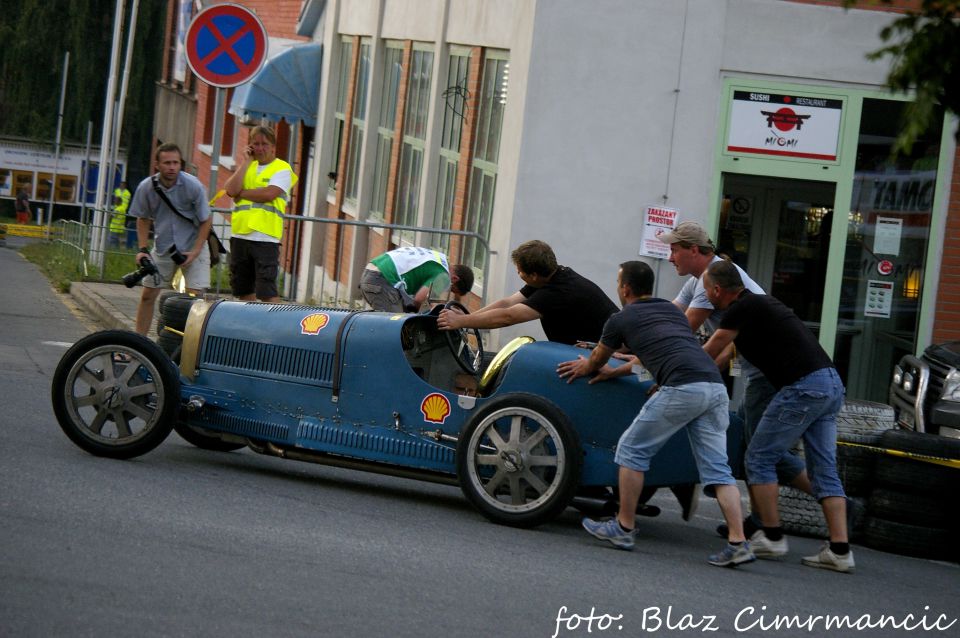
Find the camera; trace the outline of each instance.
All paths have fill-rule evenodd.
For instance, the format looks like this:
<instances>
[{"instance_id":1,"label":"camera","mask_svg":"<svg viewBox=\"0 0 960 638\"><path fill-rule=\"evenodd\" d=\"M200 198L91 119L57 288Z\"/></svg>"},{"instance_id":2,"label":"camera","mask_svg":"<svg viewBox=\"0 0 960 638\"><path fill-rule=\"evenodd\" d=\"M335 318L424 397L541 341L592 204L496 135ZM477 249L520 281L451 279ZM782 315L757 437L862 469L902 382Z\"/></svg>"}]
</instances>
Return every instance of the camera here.
<instances>
[{"instance_id":1,"label":"camera","mask_svg":"<svg viewBox=\"0 0 960 638\"><path fill-rule=\"evenodd\" d=\"M172 261L178 266L183 264L187 260L186 256L181 253L175 245L170 248L169 254Z\"/></svg>"},{"instance_id":2,"label":"camera","mask_svg":"<svg viewBox=\"0 0 960 638\"><path fill-rule=\"evenodd\" d=\"M122 280L123 284L128 288L132 288L141 282L146 276L151 275L157 277L159 273L154 263L147 257L143 257L140 261L140 266L137 270L123 275Z\"/></svg>"}]
</instances>

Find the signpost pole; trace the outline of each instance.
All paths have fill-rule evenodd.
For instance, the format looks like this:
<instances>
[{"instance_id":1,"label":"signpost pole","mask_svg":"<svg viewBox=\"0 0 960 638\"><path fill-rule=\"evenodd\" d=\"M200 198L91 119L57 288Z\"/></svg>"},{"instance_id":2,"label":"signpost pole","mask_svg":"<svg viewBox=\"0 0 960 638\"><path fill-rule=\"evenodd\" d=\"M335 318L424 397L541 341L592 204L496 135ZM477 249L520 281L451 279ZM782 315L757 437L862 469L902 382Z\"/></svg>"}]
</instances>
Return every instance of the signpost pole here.
<instances>
[{"instance_id":1,"label":"signpost pole","mask_svg":"<svg viewBox=\"0 0 960 638\"><path fill-rule=\"evenodd\" d=\"M218 172L219 168L222 143L222 132L224 116L225 89L221 88L216 88L215 93L213 131L210 165L210 181L208 185L208 193L207 197L208 201L212 199L218 190Z\"/></svg>"}]
</instances>

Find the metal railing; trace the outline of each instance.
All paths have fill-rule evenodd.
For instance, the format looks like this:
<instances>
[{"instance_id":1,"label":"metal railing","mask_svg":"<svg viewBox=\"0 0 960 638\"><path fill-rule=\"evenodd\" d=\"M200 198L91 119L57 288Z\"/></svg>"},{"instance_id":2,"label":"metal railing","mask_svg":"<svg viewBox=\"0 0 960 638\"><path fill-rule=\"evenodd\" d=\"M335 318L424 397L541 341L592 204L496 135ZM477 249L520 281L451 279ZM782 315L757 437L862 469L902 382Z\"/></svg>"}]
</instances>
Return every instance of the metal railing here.
<instances>
[{"instance_id":1,"label":"metal railing","mask_svg":"<svg viewBox=\"0 0 960 638\"><path fill-rule=\"evenodd\" d=\"M283 215L288 222L282 247L281 265L289 261L289 268L281 268L278 286L284 301L296 301L301 284L301 269L312 269L320 265L320 288L312 285L308 276L302 300L333 307L357 307L363 303L355 286L360 273L345 273L354 281L344 282L345 277L340 271L347 249L341 239L334 247L327 246L329 233L323 233L318 250L311 244L311 259L307 261L302 253L307 224L321 224L339 227L355 227L383 231L383 244L396 243L390 233L413 233L413 239L428 240L419 244L445 251L445 240L456 237L477 242L483 255L482 274L475 285L481 305L485 304L491 254L487 240L476 232L422 227L379 222L294 215ZM105 279L109 265L120 259L124 269L133 270L136 266L132 260L137 248L136 230L126 229L121 237L109 231L109 209L101 217L104 221L100 226L88 221L58 220L52 240L74 255L77 269L86 278ZM228 255L211 270L211 293L220 296L228 293L229 274ZM230 223L222 215L231 213L230 209L214 208L214 229L229 249ZM367 254L367 244L355 239L349 249L352 262L365 264L378 254ZM328 251L333 249L334 273L327 273ZM100 241L92 241L99 235Z\"/></svg>"}]
</instances>

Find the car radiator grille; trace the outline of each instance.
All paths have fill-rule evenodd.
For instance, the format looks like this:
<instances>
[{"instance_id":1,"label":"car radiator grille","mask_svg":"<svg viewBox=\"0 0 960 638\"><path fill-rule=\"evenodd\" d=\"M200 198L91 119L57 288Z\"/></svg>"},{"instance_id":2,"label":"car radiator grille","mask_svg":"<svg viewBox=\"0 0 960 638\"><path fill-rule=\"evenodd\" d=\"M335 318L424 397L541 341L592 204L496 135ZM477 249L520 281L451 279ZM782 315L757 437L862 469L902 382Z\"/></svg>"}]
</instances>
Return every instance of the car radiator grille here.
<instances>
[{"instance_id":1,"label":"car radiator grille","mask_svg":"<svg viewBox=\"0 0 960 638\"><path fill-rule=\"evenodd\" d=\"M333 357L331 353L308 350L215 336L211 336L206 340L202 354L201 365L240 371L266 376L318 382L323 385L332 385Z\"/></svg>"}]
</instances>

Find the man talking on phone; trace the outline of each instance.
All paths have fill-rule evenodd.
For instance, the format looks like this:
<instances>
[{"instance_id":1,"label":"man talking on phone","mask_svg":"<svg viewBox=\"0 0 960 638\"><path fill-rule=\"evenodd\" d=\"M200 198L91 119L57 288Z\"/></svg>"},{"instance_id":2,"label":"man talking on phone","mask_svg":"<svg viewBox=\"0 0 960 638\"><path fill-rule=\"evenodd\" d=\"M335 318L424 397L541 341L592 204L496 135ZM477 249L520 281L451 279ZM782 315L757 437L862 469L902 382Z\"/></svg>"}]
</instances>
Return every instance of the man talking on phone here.
<instances>
[{"instance_id":1,"label":"man talking on phone","mask_svg":"<svg viewBox=\"0 0 960 638\"><path fill-rule=\"evenodd\" d=\"M255 126L249 134L250 145L245 148L242 163L225 184L226 194L234 199L235 206L231 215L230 263L230 282L234 296L241 300L275 302L280 300L277 287L279 268L279 251L283 228L283 218L291 189L299 179L288 163L276 157L276 136L272 129L265 126Z\"/></svg>"}]
</instances>

